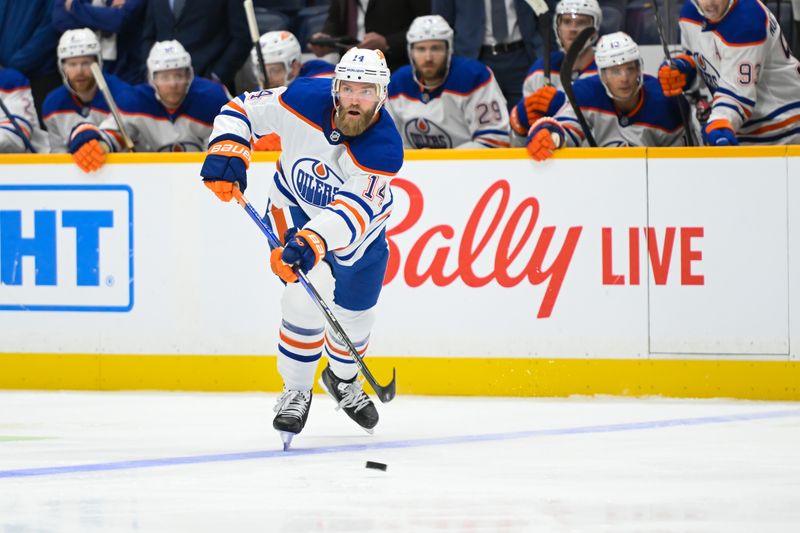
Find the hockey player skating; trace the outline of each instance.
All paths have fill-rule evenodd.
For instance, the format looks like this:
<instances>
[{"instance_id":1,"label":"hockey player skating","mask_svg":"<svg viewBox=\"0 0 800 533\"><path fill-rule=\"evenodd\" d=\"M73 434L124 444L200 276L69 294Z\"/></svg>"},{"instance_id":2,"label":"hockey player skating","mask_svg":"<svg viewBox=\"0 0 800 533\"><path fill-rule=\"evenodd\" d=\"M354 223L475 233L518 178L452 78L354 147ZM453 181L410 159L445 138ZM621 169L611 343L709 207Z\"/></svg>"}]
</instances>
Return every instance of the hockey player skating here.
<instances>
[{"instance_id":1,"label":"hockey player skating","mask_svg":"<svg viewBox=\"0 0 800 533\"><path fill-rule=\"evenodd\" d=\"M406 148L492 148L509 146L509 127L506 101L490 69L476 60L453 56L453 31L445 19L438 15L416 17L407 31L408 52L410 64L399 68L392 76L387 106L401 133Z\"/></svg>"},{"instance_id":2,"label":"hockey player skating","mask_svg":"<svg viewBox=\"0 0 800 533\"><path fill-rule=\"evenodd\" d=\"M0 67L0 153L41 153L49 151L49 145L46 133L41 129L34 104L29 81L22 73L14 69Z\"/></svg>"},{"instance_id":3,"label":"hockey player skating","mask_svg":"<svg viewBox=\"0 0 800 533\"><path fill-rule=\"evenodd\" d=\"M94 32L86 28L65 31L59 41L57 49L58 65L63 81L63 86L57 88L48 94L43 105L43 119L49 135L51 152L67 153L70 133L75 126L81 123L89 123L98 126L110 115L109 107L100 91L90 70L91 63L96 62L102 67L102 61L100 44ZM105 74L106 81L116 101L121 99L124 92L130 90L130 86L113 75Z\"/></svg>"},{"instance_id":4,"label":"hockey player skating","mask_svg":"<svg viewBox=\"0 0 800 533\"><path fill-rule=\"evenodd\" d=\"M659 71L659 80L666 94L677 95L698 87L698 73L713 96L711 111L703 130L704 140L710 145L762 144L800 144L800 62L792 55L784 35L773 14L758 0L693 0L684 4L680 14L681 46L687 52L674 57L674 68L664 64Z\"/></svg>"},{"instance_id":5,"label":"hockey player skating","mask_svg":"<svg viewBox=\"0 0 800 533\"><path fill-rule=\"evenodd\" d=\"M622 31L600 37L595 50L595 59L601 75L578 80L572 85L577 102L599 146L675 146L683 143L683 128L679 105L687 105L684 99L669 98L664 95L657 79L642 73L642 61L637 44ZM549 158L555 150L564 146L582 146L585 137L571 105L567 102L554 117L545 117L538 120L529 132L527 149L533 159L542 160Z\"/></svg>"},{"instance_id":6,"label":"hockey player skating","mask_svg":"<svg viewBox=\"0 0 800 533\"><path fill-rule=\"evenodd\" d=\"M292 33L285 31L272 31L261 35L259 42L262 52L268 79L264 80L255 49L251 50L251 61L254 73L261 87L267 89L290 85L297 78L311 77L332 78L334 73L334 65L323 60L312 60L305 62L301 62L301 45ZM265 151L274 151L281 150L281 144L280 137L275 133L262 136L254 146L254 150Z\"/></svg>"},{"instance_id":7,"label":"hockey player skating","mask_svg":"<svg viewBox=\"0 0 800 533\"><path fill-rule=\"evenodd\" d=\"M201 172L205 183L222 201L230 201L234 185L245 190L252 140L273 132L286 139L272 184L265 220L282 239L283 247L273 249L270 262L273 272L286 283L281 300L282 319L279 332L278 369L285 387L277 402L272 426L280 432L286 445L304 428L311 402L314 373L323 351L329 361L320 378L323 386L350 417L368 431L378 423L378 412L357 378L357 368L343 343L328 329L325 320L297 280L294 269L302 269L322 295L361 355L366 351L388 257L385 225L394 203L389 183L403 163L402 142L391 118L383 108L391 75L381 51L350 49L337 65L334 79L302 78L285 87L244 94L227 103L215 120L209 150Z\"/></svg>"},{"instance_id":8,"label":"hockey player skating","mask_svg":"<svg viewBox=\"0 0 800 533\"><path fill-rule=\"evenodd\" d=\"M602 11L597 0L562 0L557 4L553 24L553 29L560 50L552 52L550 61L551 85L546 85L545 74L545 61L541 58L536 60L530 69L523 84L523 97L510 112L510 124L513 132L525 138L533 123L540 118L554 115L565 102L564 93L559 91L561 84L559 75L567 52L580 32L587 27L594 27L596 32L594 37L586 44L584 49L578 56L573 69L573 80L596 75L597 71L592 45L596 42L602 20Z\"/></svg>"},{"instance_id":9,"label":"hockey player skating","mask_svg":"<svg viewBox=\"0 0 800 533\"><path fill-rule=\"evenodd\" d=\"M147 63L149 84L141 84L124 93L118 102L125 129L135 143L135 150L145 152L176 151L201 151L206 146L213 127L212 122L219 108L228 101L229 96L223 86L215 82L194 76L190 56L178 41L164 41L155 43L148 56ZM113 116L109 116L99 127L89 123L78 124L71 133L69 149L78 165L87 172L99 169L104 163L108 151L121 151L123 143L118 126Z\"/></svg>"}]
</instances>

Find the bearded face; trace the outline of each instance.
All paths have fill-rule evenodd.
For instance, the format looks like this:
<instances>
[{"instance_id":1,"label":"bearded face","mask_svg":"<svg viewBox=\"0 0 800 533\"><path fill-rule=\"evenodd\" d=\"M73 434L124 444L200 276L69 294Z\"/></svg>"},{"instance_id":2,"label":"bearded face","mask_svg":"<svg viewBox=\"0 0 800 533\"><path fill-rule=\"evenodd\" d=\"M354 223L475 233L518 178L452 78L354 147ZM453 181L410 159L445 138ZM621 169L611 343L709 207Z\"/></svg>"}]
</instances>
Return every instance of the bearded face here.
<instances>
[{"instance_id":1,"label":"bearded face","mask_svg":"<svg viewBox=\"0 0 800 533\"><path fill-rule=\"evenodd\" d=\"M338 95L339 105L335 114L334 120L336 127L346 135L352 137L363 133L369 126L374 118L379 101L376 84L342 81L339 86Z\"/></svg>"}]
</instances>

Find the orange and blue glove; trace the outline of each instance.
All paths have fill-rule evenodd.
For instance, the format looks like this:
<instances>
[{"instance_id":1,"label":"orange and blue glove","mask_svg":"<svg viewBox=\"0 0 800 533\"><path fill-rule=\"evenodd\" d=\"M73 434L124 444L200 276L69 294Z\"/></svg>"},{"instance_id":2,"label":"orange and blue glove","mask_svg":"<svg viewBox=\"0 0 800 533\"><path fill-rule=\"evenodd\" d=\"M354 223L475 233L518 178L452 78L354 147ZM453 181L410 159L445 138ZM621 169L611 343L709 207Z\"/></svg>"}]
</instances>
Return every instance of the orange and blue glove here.
<instances>
[{"instance_id":1,"label":"orange and blue glove","mask_svg":"<svg viewBox=\"0 0 800 533\"><path fill-rule=\"evenodd\" d=\"M559 125L557 121L549 117L545 117L536 121L530 131L528 136L527 149L530 156L537 161L543 161L551 157L556 149L561 148L565 142L565 136L563 128Z\"/></svg>"},{"instance_id":2,"label":"orange and blue glove","mask_svg":"<svg viewBox=\"0 0 800 533\"><path fill-rule=\"evenodd\" d=\"M725 119L717 119L707 123L703 131L703 136L707 145L712 146L734 146L739 144L731 123Z\"/></svg>"},{"instance_id":3,"label":"orange and blue glove","mask_svg":"<svg viewBox=\"0 0 800 533\"><path fill-rule=\"evenodd\" d=\"M553 86L542 86L533 93L520 100L512 110L510 117L510 122L514 131L520 135L525 135L529 130L531 125L540 118L547 116L553 116L565 102L565 97L564 93L559 91Z\"/></svg>"},{"instance_id":4,"label":"orange and blue glove","mask_svg":"<svg viewBox=\"0 0 800 533\"><path fill-rule=\"evenodd\" d=\"M284 281L288 283L295 282L299 279L294 269L298 269L306 273L319 263L326 253L327 247L323 238L313 231L305 229L299 231L295 228L289 228L284 235L285 246L273 249L270 258L271 270Z\"/></svg>"},{"instance_id":5,"label":"orange and blue glove","mask_svg":"<svg viewBox=\"0 0 800 533\"><path fill-rule=\"evenodd\" d=\"M233 192L234 184L238 184L239 188L243 193L247 185L247 171L251 157L249 143L237 136L227 135L211 144L200 172L205 185L215 193L220 200L227 202L233 198Z\"/></svg>"},{"instance_id":6,"label":"orange and blue glove","mask_svg":"<svg viewBox=\"0 0 800 533\"><path fill-rule=\"evenodd\" d=\"M696 76L696 71L694 59L690 56L686 54L679 54L672 58L673 67L666 63L662 64L658 72L658 79L663 91L666 96L677 96L683 93L685 89L693 84Z\"/></svg>"},{"instance_id":7,"label":"orange and blue glove","mask_svg":"<svg viewBox=\"0 0 800 533\"><path fill-rule=\"evenodd\" d=\"M104 163L109 149L99 128L92 124L82 123L75 127L70 134L69 150L76 164L85 172L91 172L100 169Z\"/></svg>"}]
</instances>

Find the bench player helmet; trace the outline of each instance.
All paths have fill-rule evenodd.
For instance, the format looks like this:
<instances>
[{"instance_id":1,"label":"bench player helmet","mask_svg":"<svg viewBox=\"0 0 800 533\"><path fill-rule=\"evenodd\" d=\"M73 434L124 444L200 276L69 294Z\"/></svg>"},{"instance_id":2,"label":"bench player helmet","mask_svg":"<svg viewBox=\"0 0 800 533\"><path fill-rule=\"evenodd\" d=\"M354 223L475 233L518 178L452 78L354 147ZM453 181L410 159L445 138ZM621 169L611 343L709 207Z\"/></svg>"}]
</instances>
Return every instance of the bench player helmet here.
<instances>
[{"instance_id":1,"label":"bench player helmet","mask_svg":"<svg viewBox=\"0 0 800 533\"><path fill-rule=\"evenodd\" d=\"M637 43L627 34L621 31L602 36L599 40L595 48L595 62L601 74L601 80L609 97L616 100L616 98L609 89L602 75L603 70L610 67L622 65L634 61L638 62L640 71L637 90L641 89L643 81L643 61Z\"/></svg>"},{"instance_id":2,"label":"bench player helmet","mask_svg":"<svg viewBox=\"0 0 800 533\"><path fill-rule=\"evenodd\" d=\"M439 15L427 15L415 18L409 28L406 35L407 41L407 51L412 69L412 74L415 81L427 88L424 83L418 79L412 55L413 44L424 41L433 40L441 40L446 42L447 46L447 56L444 77L446 80L448 74L453 52L453 41L454 31L443 17Z\"/></svg>"},{"instance_id":3,"label":"bench player helmet","mask_svg":"<svg viewBox=\"0 0 800 533\"><path fill-rule=\"evenodd\" d=\"M563 15L583 15L590 16L593 20L592 25L595 29L595 35L588 41L586 47L590 46L596 42L598 38L602 21L602 10L597 0L561 0L556 7L556 12L553 18L553 30L555 37L560 49L564 51L564 46L560 38L558 31L558 27L560 19Z\"/></svg>"},{"instance_id":4,"label":"bench player helmet","mask_svg":"<svg viewBox=\"0 0 800 533\"><path fill-rule=\"evenodd\" d=\"M264 34L259 38L259 45L261 48L265 65L276 63L281 63L285 66L286 76L286 86L294 80L290 76L293 62L301 60L301 47L299 42L293 34L287 31L272 31ZM260 80L263 76L258 61L256 50L254 47L251 51L251 60L256 78L266 84L268 80Z\"/></svg>"},{"instance_id":5,"label":"bench player helmet","mask_svg":"<svg viewBox=\"0 0 800 533\"><path fill-rule=\"evenodd\" d=\"M63 61L70 58L86 56L94 56L99 66L102 68L102 63L101 48L98 40L94 32L87 28L81 28L65 31L59 40L57 48L58 64L58 69L64 84L70 92L74 92L69 83L63 68Z\"/></svg>"}]
</instances>

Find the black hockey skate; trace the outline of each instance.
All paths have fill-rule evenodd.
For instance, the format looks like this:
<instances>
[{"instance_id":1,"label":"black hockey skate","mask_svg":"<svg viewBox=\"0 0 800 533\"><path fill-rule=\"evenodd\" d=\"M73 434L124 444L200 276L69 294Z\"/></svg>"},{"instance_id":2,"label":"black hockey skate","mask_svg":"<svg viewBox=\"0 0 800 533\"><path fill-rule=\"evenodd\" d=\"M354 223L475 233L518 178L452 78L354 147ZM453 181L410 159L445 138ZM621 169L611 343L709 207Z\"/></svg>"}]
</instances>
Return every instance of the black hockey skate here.
<instances>
[{"instance_id":1,"label":"black hockey skate","mask_svg":"<svg viewBox=\"0 0 800 533\"><path fill-rule=\"evenodd\" d=\"M328 365L323 371L319 381L322 386L334 399L338 405L336 409L343 409L346 414L369 433L373 433L373 428L378 424L379 416L374 404L363 390L363 382L358 380L356 376L350 380L345 381L337 377Z\"/></svg>"},{"instance_id":2,"label":"black hockey skate","mask_svg":"<svg viewBox=\"0 0 800 533\"><path fill-rule=\"evenodd\" d=\"M288 450L293 437L301 432L305 424L307 419L312 398L312 391L308 391L288 390L284 389L273 410L277 413L273 421L273 426L279 433L283 442L283 447L284 451Z\"/></svg>"}]
</instances>

